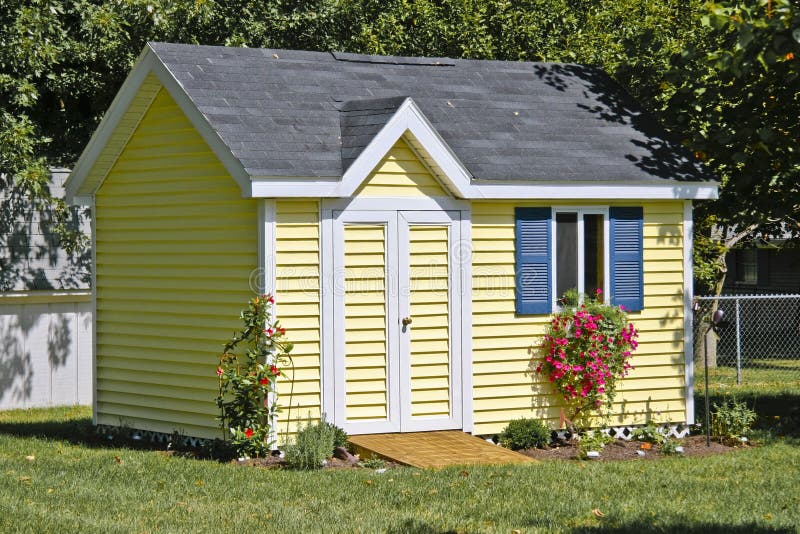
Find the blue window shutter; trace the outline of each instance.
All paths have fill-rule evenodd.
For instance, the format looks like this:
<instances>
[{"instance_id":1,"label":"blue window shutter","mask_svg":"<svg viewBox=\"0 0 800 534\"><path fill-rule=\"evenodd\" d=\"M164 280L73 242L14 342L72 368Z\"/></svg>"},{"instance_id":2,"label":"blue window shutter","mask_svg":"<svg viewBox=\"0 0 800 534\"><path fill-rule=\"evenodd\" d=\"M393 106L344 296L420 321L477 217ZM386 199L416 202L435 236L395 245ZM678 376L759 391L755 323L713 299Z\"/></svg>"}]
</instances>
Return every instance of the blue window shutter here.
<instances>
[{"instance_id":1,"label":"blue window shutter","mask_svg":"<svg viewBox=\"0 0 800 534\"><path fill-rule=\"evenodd\" d=\"M552 306L551 271L551 208L515 208L516 226L516 260L515 267L516 289L516 313L521 314L550 314Z\"/></svg>"},{"instance_id":2,"label":"blue window shutter","mask_svg":"<svg viewBox=\"0 0 800 534\"><path fill-rule=\"evenodd\" d=\"M641 311L644 307L643 266L643 209L639 207L611 207L609 211L610 219L610 281L611 303L617 306L621 305L630 311Z\"/></svg>"}]
</instances>

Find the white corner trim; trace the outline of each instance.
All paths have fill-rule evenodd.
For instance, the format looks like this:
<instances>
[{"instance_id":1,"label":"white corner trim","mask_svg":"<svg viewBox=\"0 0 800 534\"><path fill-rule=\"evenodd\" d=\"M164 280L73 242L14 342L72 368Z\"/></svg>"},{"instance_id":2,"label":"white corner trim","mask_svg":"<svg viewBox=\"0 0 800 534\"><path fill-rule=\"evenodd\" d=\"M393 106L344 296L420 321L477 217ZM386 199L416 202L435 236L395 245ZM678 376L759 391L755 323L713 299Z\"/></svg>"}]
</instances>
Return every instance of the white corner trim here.
<instances>
[{"instance_id":1,"label":"white corner trim","mask_svg":"<svg viewBox=\"0 0 800 534\"><path fill-rule=\"evenodd\" d=\"M276 228L276 201L272 199L260 199L258 206L258 245L259 265L258 288L253 288L263 293L276 293L276 241L277 237Z\"/></svg>"},{"instance_id":2,"label":"white corner trim","mask_svg":"<svg viewBox=\"0 0 800 534\"><path fill-rule=\"evenodd\" d=\"M461 402L462 412L462 428L464 432L472 433L474 429L473 394L473 380L472 345L473 340L472 329L472 224L471 210L462 210L460 214L460 223L461 227L459 247L456 252L460 265L461 285L461 314L460 319L461 325L461 366L462 378L461 382L462 394Z\"/></svg>"},{"instance_id":3,"label":"white corner trim","mask_svg":"<svg viewBox=\"0 0 800 534\"><path fill-rule=\"evenodd\" d=\"M74 197L91 195L97 187L92 187L90 191L83 187L84 183L96 160L99 156L138 92L143 82L149 73L155 61L155 54L148 45L141 53L128 76L112 102L66 181L64 185L66 198L71 202Z\"/></svg>"},{"instance_id":4,"label":"white corner trim","mask_svg":"<svg viewBox=\"0 0 800 534\"><path fill-rule=\"evenodd\" d=\"M694 424L695 418L694 395L694 361L693 308L693 223L692 200L684 200L683 224L684 284L684 334L686 405L686 424Z\"/></svg>"},{"instance_id":5,"label":"white corner trim","mask_svg":"<svg viewBox=\"0 0 800 534\"><path fill-rule=\"evenodd\" d=\"M341 183L340 196L351 197L395 143L404 135L410 135L414 137L435 165L442 170L440 177L444 180L447 187L457 197L467 197L471 175L448 146L411 98L406 98L392 117L355 160L344 174Z\"/></svg>"},{"instance_id":6,"label":"white corner trim","mask_svg":"<svg viewBox=\"0 0 800 534\"><path fill-rule=\"evenodd\" d=\"M334 297L335 282L334 277L333 214L332 209L327 209L320 203L319 219L320 223L320 300L321 312L320 353L321 376L320 380L321 390L321 402L322 412L326 414L327 420L333 422L338 426L342 426L345 414L338 409L336 398L335 350Z\"/></svg>"},{"instance_id":7,"label":"white corner trim","mask_svg":"<svg viewBox=\"0 0 800 534\"><path fill-rule=\"evenodd\" d=\"M97 270L96 243L96 222L97 218L96 207L93 196L90 209L91 268L91 289L92 295L91 300L92 322L91 355L92 367L91 365L92 397L92 417L93 425L98 425L98 406L97 399L98 395L97 384L97 333L98 329L97 298L97 278L96 274Z\"/></svg>"}]
</instances>

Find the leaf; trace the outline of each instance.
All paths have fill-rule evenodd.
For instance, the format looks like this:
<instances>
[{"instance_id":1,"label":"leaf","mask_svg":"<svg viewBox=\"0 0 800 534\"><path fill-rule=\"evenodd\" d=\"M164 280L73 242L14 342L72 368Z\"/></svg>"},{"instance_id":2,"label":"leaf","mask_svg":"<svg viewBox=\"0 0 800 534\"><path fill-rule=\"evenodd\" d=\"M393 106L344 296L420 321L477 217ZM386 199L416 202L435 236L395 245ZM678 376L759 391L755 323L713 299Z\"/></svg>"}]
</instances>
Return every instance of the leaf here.
<instances>
[{"instance_id":1,"label":"leaf","mask_svg":"<svg viewBox=\"0 0 800 534\"><path fill-rule=\"evenodd\" d=\"M119 456L115 455L114 457L114 461L118 464L122 464L122 460L121 459Z\"/></svg>"},{"instance_id":2,"label":"leaf","mask_svg":"<svg viewBox=\"0 0 800 534\"><path fill-rule=\"evenodd\" d=\"M33 455L28 455L24 458L28 461L33 461L35 460L35 456Z\"/></svg>"},{"instance_id":3,"label":"leaf","mask_svg":"<svg viewBox=\"0 0 800 534\"><path fill-rule=\"evenodd\" d=\"M605 516L605 514L597 508L593 509L592 510L592 514L599 518L601 518Z\"/></svg>"}]
</instances>

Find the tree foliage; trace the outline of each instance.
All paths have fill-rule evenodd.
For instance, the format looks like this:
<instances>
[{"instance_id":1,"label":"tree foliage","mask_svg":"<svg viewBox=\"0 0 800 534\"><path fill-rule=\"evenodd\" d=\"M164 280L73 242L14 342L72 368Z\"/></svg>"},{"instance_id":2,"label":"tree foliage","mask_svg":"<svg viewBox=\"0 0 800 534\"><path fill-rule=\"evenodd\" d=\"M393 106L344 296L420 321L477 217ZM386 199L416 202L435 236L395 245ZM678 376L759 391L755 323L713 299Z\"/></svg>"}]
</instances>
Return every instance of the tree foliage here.
<instances>
[{"instance_id":1,"label":"tree foliage","mask_svg":"<svg viewBox=\"0 0 800 534\"><path fill-rule=\"evenodd\" d=\"M724 254L731 246L755 236L800 235L800 150L796 144L800 134L800 4L795 0L752 0L747 2L729 1L709 4L700 22L709 31L710 47L701 47L695 42L689 42L668 77L674 84L675 90L667 104L671 125L722 180L719 201L699 204L697 216L703 223L697 236L696 264L707 289L721 290L725 269Z\"/></svg>"},{"instance_id":2,"label":"tree foliage","mask_svg":"<svg viewBox=\"0 0 800 534\"><path fill-rule=\"evenodd\" d=\"M286 0L0 0L0 185L42 203L55 202L61 213L64 207L48 194L46 166L73 164L147 40L203 44L512 60L571 62L600 65L701 157L724 180L720 202L700 204L699 218L715 215L715 221L729 229L775 232L788 222L796 225L798 168L793 140L799 139L797 74L800 51L790 33L798 27L797 0L753 0L712 4L694 0ZM715 245L700 253L700 271L714 278Z\"/></svg>"}]
</instances>

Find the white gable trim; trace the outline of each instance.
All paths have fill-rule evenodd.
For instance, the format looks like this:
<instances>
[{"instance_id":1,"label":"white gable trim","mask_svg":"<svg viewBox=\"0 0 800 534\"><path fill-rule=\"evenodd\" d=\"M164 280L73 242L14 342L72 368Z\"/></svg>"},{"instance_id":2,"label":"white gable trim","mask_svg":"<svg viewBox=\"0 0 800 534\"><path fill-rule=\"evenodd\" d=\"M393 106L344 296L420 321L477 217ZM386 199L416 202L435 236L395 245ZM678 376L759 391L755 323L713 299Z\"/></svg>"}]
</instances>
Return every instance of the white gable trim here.
<instances>
[{"instance_id":1,"label":"white gable trim","mask_svg":"<svg viewBox=\"0 0 800 534\"><path fill-rule=\"evenodd\" d=\"M443 179L445 187L457 197L467 197L471 176L412 99L407 97L393 116L362 152L343 175L341 182L340 196L351 197L398 140L408 133L415 139L426 153L430 162L440 169L439 178Z\"/></svg>"},{"instance_id":2,"label":"white gable trim","mask_svg":"<svg viewBox=\"0 0 800 534\"><path fill-rule=\"evenodd\" d=\"M240 187L245 198L251 196L252 191L250 177L238 159L234 156L176 80L159 59L148 44L138 59L88 143L65 184L66 197L70 202L84 204L87 197L93 195L104 182L106 175L96 184L89 184L85 182L95 163L136 96L147 75L152 72L185 114L192 124Z\"/></svg>"},{"instance_id":3,"label":"white gable trim","mask_svg":"<svg viewBox=\"0 0 800 534\"><path fill-rule=\"evenodd\" d=\"M66 198L72 202L75 196L85 197L92 195L99 185L89 189L82 186L113 132L128 109L156 60L150 48L146 47L135 63L133 68L109 107L69 176L64 184ZM87 204L86 199L81 199L80 204Z\"/></svg>"}]
</instances>

